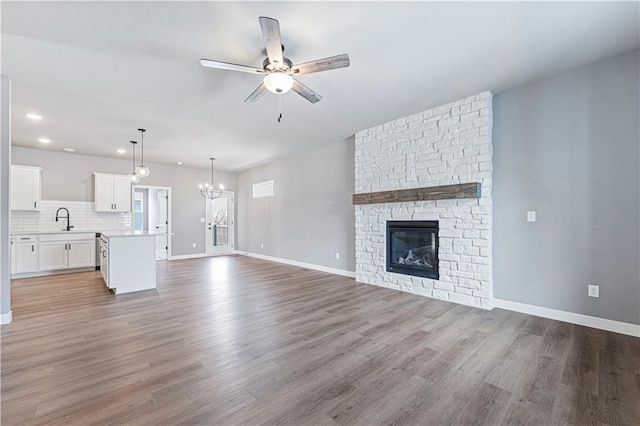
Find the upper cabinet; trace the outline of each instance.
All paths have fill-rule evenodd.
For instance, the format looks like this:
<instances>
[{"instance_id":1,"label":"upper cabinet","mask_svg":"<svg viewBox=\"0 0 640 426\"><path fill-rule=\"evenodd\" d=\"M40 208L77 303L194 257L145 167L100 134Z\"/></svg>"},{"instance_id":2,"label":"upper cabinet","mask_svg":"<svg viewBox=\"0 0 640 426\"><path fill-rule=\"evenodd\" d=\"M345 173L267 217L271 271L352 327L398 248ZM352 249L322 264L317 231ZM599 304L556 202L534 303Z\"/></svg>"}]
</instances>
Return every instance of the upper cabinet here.
<instances>
[{"instance_id":1,"label":"upper cabinet","mask_svg":"<svg viewBox=\"0 0 640 426\"><path fill-rule=\"evenodd\" d=\"M131 181L128 175L118 175L99 173L94 173L95 179L95 212L131 212Z\"/></svg>"},{"instance_id":2,"label":"upper cabinet","mask_svg":"<svg viewBox=\"0 0 640 426\"><path fill-rule=\"evenodd\" d=\"M40 211L41 203L41 175L42 169L38 167L11 165L11 211Z\"/></svg>"}]
</instances>

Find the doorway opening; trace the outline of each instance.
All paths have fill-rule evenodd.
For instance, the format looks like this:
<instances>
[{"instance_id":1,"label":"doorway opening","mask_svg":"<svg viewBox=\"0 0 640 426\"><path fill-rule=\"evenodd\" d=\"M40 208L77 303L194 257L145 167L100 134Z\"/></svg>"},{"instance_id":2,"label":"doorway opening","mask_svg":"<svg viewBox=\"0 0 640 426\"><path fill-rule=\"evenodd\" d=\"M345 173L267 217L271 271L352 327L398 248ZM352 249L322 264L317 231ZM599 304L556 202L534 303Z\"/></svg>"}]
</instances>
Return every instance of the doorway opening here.
<instances>
[{"instance_id":1,"label":"doorway opening","mask_svg":"<svg viewBox=\"0 0 640 426\"><path fill-rule=\"evenodd\" d=\"M207 254L227 254L231 253L235 250L234 241L234 192L224 191L222 195L215 199L206 199L206 214L207 218L206 223L206 236Z\"/></svg>"},{"instance_id":2,"label":"doorway opening","mask_svg":"<svg viewBox=\"0 0 640 426\"><path fill-rule=\"evenodd\" d=\"M142 231L147 232L156 236L155 252L156 260L165 260L169 258L171 253L171 210L170 206L171 198L171 187L133 185L133 229L136 231Z\"/></svg>"}]
</instances>

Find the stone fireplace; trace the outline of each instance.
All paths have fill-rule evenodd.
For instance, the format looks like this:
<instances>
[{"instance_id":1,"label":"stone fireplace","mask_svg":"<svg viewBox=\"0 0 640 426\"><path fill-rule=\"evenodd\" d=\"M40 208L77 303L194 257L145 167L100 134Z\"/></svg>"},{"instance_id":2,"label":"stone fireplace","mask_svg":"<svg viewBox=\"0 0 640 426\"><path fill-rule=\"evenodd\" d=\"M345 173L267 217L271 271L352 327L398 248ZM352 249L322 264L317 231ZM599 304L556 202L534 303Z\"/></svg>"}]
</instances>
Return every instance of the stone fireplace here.
<instances>
[{"instance_id":1,"label":"stone fireplace","mask_svg":"<svg viewBox=\"0 0 640 426\"><path fill-rule=\"evenodd\" d=\"M480 190L477 197L401 202L385 201L356 205L356 277L357 281L488 309L492 308L493 292L492 253L492 124L492 96L489 91L358 132L355 139L355 194L362 194L459 184L478 183ZM437 223L437 238L430 239L424 233L411 237L400 232L395 250L388 238L387 224L395 225L410 222ZM406 275L407 267L423 268L422 274Z\"/></svg>"}]
</instances>

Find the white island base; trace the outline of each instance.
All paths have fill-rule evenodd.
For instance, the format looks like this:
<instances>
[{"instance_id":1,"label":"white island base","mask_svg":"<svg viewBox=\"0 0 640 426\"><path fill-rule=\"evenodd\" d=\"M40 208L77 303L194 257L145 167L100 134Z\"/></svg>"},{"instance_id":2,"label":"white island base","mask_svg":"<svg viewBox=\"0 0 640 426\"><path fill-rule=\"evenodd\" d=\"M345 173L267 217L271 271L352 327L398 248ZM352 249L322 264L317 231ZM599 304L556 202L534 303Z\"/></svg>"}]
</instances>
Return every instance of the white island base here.
<instances>
[{"instance_id":1,"label":"white island base","mask_svg":"<svg viewBox=\"0 0 640 426\"><path fill-rule=\"evenodd\" d=\"M140 233L122 232L120 233L101 233L99 253L100 259L100 268L107 287L117 294L121 294L156 288L155 235Z\"/></svg>"}]
</instances>

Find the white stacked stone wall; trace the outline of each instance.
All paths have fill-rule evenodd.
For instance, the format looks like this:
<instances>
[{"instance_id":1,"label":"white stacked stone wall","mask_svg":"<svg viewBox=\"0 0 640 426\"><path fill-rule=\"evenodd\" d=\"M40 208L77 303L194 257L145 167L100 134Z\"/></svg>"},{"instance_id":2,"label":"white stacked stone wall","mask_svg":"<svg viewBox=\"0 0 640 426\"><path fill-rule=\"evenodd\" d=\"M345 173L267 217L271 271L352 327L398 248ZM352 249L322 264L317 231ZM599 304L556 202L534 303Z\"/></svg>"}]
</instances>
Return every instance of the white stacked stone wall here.
<instances>
[{"instance_id":1,"label":"white stacked stone wall","mask_svg":"<svg viewBox=\"0 0 640 426\"><path fill-rule=\"evenodd\" d=\"M492 93L483 93L403 118L357 133L355 139L355 193L362 193L473 182L481 182L481 199L468 199L374 204L356 206L356 280L362 282L468 305L491 309L493 297L492 256ZM386 224L387 220L439 220L439 280L386 272Z\"/></svg>"}]
</instances>

